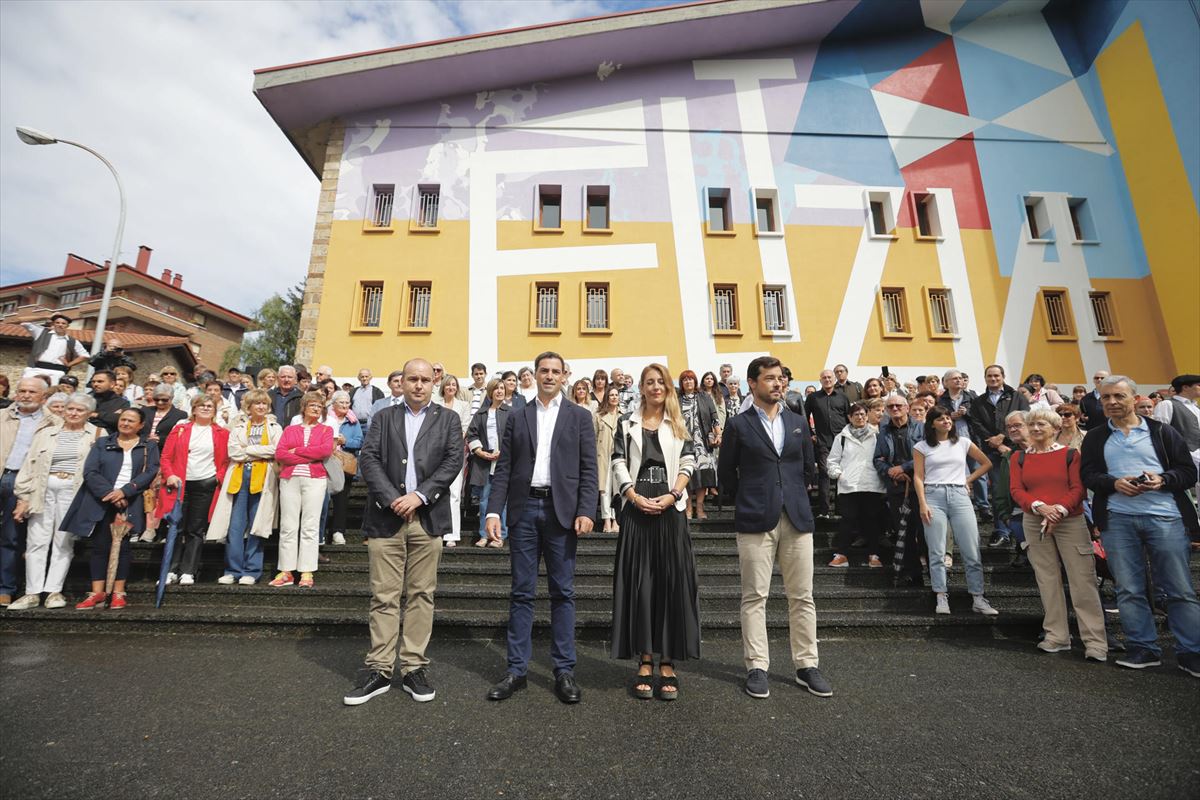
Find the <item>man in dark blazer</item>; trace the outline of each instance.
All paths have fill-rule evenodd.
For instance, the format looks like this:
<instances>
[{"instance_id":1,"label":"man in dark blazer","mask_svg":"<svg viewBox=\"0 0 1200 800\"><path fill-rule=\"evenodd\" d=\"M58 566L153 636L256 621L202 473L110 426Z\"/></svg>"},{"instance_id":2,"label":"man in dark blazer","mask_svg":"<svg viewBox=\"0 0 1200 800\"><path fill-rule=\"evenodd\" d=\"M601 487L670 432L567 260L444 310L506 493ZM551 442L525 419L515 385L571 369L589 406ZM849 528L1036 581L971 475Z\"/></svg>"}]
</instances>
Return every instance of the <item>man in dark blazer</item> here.
<instances>
[{"instance_id":1,"label":"man in dark blazer","mask_svg":"<svg viewBox=\"0 0 1200 800\"><path fill-rule=\"evenodd\" d=\"M366 658L367 676L343 699L346 705L359 705L390 689L398 643L403 689L419 702L431 701L436 695L425 670L430 660L424 655L432 630L435 590L443 536L452 530L449 486L463 470L463 443L460 417L453 411L432 403L433 369L425 359L411 359L403 368L403 403L385 408L374 416L359 458L359 472L369 489L362 528L368 544L371 593L370 622L371 648ZM405 598L402 631L400 608L401 597Z\"/></svg>"},{"instance_id":2,"label":"man in dark blazer","mask_svg":"<svg viewBox=\"0 0 1200 800\"><path fill-rule=\"evenodd\" d=\"M534 401L513 410L506 423L487 508L486 531L492 542L501 540L501 511L507 510L512 578L507 643L507 673L487 694L490 700L504 700L526 686L526 674L532 650L533 605L536 593L539 553L544 556L551 602L552 650L556 694L563 703L577 703L582 697L573 673L576 662L575 637L574 572L578 537L592 531L597 506L598 478L593 421L588 409L565 400L561 392L566 364L558 353L545 352L533 362L538 393Z\"/></svg>"},{"instance_id":3,"label":"man in dark blazer","mask_svg":"<svg viewBox=\"0 0 1200 800\"><path fill-rule=\"evenodd\" d=\"M766 603L770 588L773 565L778 556L788 600L791 648L797 683L818 697L832 696L832 689L818 669L815 604L813 598L813 519L806 488L817 477L814 451L806 419L786 408L781 401L785 384L779 359L763 355L750 362L746 377L754 400L750 408L727 421L718 463L719 483L735 496L734 526L736 531L742 586L741 621L745 665L747 670L745 691L754 698L768 698L769 655L766 622Z\"/></svg>"},{"instance_id":4,"label":"man in dark blazer","mask_svg":"<svg viewBox=\"0 0 1200 800\"><path fill-rule=\"evenodd\" d=\"M1084 429L1088 431L1106 424L1106 418L1100 398L1100 388L1101 382L1109 377L1110 373L1105 370L1098 370L1093 373L1094 390L1084 395L1079 404L1084 418L1083 425Z\"/></svg>"}]
</instances>

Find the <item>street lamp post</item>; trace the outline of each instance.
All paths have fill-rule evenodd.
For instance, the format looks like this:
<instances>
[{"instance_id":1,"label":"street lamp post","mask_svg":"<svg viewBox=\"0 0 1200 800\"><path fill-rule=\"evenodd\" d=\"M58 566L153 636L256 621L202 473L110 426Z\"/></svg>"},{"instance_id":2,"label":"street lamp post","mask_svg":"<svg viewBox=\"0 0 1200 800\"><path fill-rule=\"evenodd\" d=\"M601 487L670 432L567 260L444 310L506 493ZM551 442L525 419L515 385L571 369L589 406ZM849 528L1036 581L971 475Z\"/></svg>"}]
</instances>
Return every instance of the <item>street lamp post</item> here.
<instances>
[{"instance_id":1,"label":"street lamp post","mask_svg":"<svg viewBox=\"0 0 1200 800\"><path fill-rule=\"evenodd\" d=\"M102 155L93 149L80 143L51 136L38 130L22 126L16 126L16 132L21 141L30 145L45 145L61 143L77 147L95 156L110 170L116 182L119 194L120 206L119 219L112 254L107 272L105 286L96 325L92 350L92 356L99 354L105 345L103 341L116 274L126 215L126 199L122 181L115 167ZM93 369L89 364L87 376L89 382Z\"/></svg>"}]
</instances>

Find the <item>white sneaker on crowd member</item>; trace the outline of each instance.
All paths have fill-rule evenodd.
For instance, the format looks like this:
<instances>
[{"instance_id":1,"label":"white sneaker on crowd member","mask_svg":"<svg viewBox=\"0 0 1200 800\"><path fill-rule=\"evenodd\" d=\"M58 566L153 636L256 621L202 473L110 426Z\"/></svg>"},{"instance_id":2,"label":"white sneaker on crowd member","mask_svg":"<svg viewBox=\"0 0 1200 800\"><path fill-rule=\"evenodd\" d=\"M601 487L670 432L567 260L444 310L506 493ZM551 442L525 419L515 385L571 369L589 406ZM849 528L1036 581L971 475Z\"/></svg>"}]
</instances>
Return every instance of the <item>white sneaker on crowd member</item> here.
<instances>
[{"instance_id":1,"label":"white sneaker on crowd member","mask_svg":"<svg viewBox=\"0 0 1200 800\"><path fill-rule=\"evenodd\" d=\"M948 595L945 593L937 593L936 598L936 604L935 613L941 615L948 615L951 613L948 601Z\"/></svg>"},{"instance_id":2,"label":"white sneaker on crowd member","mask_svg":"<svg viewBox=\"0 0 1200 800\"><path fill-rule=\"evenodd\" d=\"M39 594L27 594L12 602L8 607L8 611L16 611L27 610L39 607L41 602Z\"/></svg>"},{"instance_id":3,"label":"white sneaker on crowd member","mask_svg":"<svg viewBox=\"0 0 1200 800\"><path fill-rule=\"evenodd\" d=\"M332 537L332 541L334 545L346 545L346 540L343 532L338 531L334 533Z\"/></svg>"},{"instance_id":4,"label":"white sneaker on crowd member","mask_svg":"<svg viewBox=\"0 0 1200 800\"><path fill-rule=\"evenodd\" d=\"M252 576L248 575L244 575L238 579L237 584L247 586L256 584L256 579Z\"/></svg>"},{"instance_id":5,"label":"white sneaker on crowd member","mask_svg":"<svg viewBox=\"0 0 1200 800\"><path fill-rule=\"evenodd\" d=\"M154 542L155 538L155 531L148 530L142 533L139 539L141 542L150 543Z\"/></svg>"},{"instance_id":6,"label":"white sneaker on crowd member","mask_svg":"<svg viewBox=\"0 0 1200 800\"><path fill-rule=\"evenodd\" d=\"M943 560L945 567L949 568L953 567L953 557L948 554L944 556Z\"/></svg>"},{"instance_id":7,"label":"white sneaker on crowd member","mask_svg":"<svg viewBox=\"0 0 1200 800\"><path fill-rule=\"evenodd\" d=\"M998 610L992 607L983 595L973 595L972 611L987 616L994 616L999 614Z\"/></svg>"},{"instance_id":8,"label":"white sneaker on crowd member","mask_svg":"<svg viewBox=\"0 0 1200 800\"><path fill-rule=\"evenodd\" d=\"M230 585L234 584L236 580L234 576L229 574L225 574L220 577L217 582L222 585Z\"/></svg>"},{"instance_id":9,"label":"white sneaker on crowd member","mask_svg":"<svg viewBox=\"0 0 1200 800\"><path fill-rule=\"evenodd\" d=\"M183 586L192 585L195 583L194 577L193 575L184 573L179 578L179 585Z\"/></svg>"},{"instance_id":10,"label":"white sneaker on crowd member","mask_svg":"<svg viewBox=\"0 0 1200 800\"><path fill-rule=\"evenodd\" d=\"M58 592L50 594L46 599L44 606L48 609L64 608L67 604L65 596Z\"/></svg>"},{"instance_id":11,"label":"white sneaker on crowd member","mask_svg":"<svg viewBox=\"0 0 1200 800\"><path fill-rule=\"evenodd\" d=\"M172 572L168 572L166 580L166 584L170 585L174 584L178 582L178 577L176 573Z\"/></svg>"}]
</instances>

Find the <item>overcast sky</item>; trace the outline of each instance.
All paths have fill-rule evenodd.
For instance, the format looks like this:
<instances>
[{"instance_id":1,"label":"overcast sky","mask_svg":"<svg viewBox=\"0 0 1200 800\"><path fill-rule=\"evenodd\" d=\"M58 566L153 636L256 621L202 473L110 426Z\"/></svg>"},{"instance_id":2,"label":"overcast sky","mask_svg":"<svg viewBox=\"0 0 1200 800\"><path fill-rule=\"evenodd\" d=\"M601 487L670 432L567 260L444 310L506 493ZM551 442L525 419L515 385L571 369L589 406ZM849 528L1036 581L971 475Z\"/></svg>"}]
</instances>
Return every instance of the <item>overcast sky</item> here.
<instances>
[{"instance_id":1,"label":"overcast sky","mask_svg":"<svg viewBox=\"0 0 1200 800\"><path fill-rule=\"evenodd\" d=\"M115 183L103 165L88 153L65 145L32 147L19 142L13 127L21 124L93 147L114 163L125 183L128 213L120 260L133 264L139 244L152 246L151 275L167 267L184 275L184 288L247 315L271 294L301 281L306 273L319 184L252 94L253 69L421 41L668 3L664 0L408 0L397 2L220 1L57 2L1 0L0 5L0 285L61 274L68 251L100 263L110 256L118 209Z\"/></svg>"}]
</instances>

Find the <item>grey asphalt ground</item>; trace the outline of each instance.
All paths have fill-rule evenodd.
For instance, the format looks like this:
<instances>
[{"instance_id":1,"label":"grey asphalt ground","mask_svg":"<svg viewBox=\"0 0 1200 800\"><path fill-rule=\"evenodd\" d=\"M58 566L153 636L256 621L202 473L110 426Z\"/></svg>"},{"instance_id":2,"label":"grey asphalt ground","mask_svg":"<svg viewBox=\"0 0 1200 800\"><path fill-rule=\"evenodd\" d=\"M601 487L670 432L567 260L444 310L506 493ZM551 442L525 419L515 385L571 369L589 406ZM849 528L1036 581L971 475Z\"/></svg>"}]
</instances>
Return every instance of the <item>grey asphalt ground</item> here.
<instances>
[{"instance_id":1,"label":"grey asphalt ground","mask_svg":"<svg viewBox=\"0 0 1200 800\"><path fill-rule=\"evenodd\" d=\"M297 639L125 634L0 636L1 796L5 798L323 798L864 798L1196 798L1200 782L1200 682L1177 669L1169 651L1161 668L1139 672L1083 662L1081 652L1046 656L1028 642L977 637L927 640L826 640L821 643L822 666L837 692L831 700L812 697L793 684L785 640L772 642L771 698L757 701L742 693L740 646L735 640L705 643L703 660L681 665L682 694L678 702L636 701L627 694L633 665L609 659L603 643L581 643L577 675L585 693L580 706L564 707L553 696L546 641L537 643L529 689L502 703L487 703L484 692L504 672L503 642L439 639L430 648L436 700L419 705L397 688L361 707L343 707L340 697L352 684L367 642L351 638Z\"/></svg>"}]
</instances>

